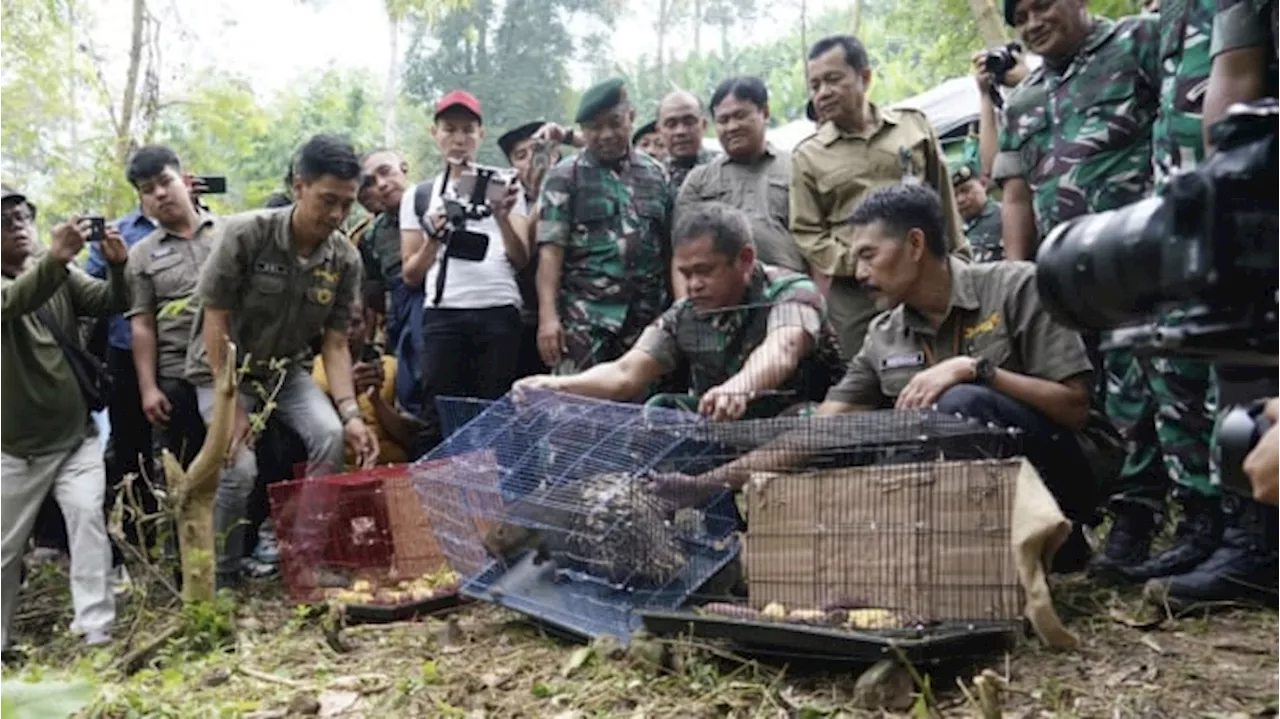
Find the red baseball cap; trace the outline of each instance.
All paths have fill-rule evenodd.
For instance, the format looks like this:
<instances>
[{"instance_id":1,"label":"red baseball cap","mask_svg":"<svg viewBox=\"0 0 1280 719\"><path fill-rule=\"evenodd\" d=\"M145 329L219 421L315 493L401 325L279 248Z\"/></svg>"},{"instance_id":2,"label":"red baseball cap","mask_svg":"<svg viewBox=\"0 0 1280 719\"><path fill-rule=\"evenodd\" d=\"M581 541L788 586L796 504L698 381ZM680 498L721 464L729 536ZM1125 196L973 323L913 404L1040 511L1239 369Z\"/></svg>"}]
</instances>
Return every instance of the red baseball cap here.
<instances>
[{"instance_id":1,"label":"red baseball cap","mask_svg":"<svg viewBox=\"0 0 1280 719\"><path fill-rule=\"evenodd\" d=\"M460 90L455 90L445 95L436 103L435 118L437 118L446 111L455 107L460 107L475 115L477 119L482 119L482 115L480 102L468 92Z\"/></svg>"}]
</instances>

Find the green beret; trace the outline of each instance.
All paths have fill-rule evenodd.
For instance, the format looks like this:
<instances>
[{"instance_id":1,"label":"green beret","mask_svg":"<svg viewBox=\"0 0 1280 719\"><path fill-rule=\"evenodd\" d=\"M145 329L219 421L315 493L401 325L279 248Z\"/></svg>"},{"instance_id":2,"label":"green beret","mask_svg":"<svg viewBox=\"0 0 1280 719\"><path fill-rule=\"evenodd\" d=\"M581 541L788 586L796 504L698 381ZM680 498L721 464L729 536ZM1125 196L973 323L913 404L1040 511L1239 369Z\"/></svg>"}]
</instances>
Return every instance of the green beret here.
<instances>
[{"instance_id":1,"label":"green beret","mask_svg":"<svg viewBox=\"0 0 1280 719\"><path fill-rule=\"evenodd\" d=\"M962 159L957 161L953 161L949 164L951 181L954 186L958 186L972 179L980 177L980 173L976 167L967 159Z\"/></svg>"},{"instance_id":2,"label":"green beret","mask_svg":"<svg viewBox=\"0 0 1280 719\"><path fill-rule=\"evenodd\" d=\"M589 122L601 114L615 107L626 100L625 81L621 78L614 78L602 82L588 89L582 96L575 119L577 123Z\"/></svg>"},{"instance_id":3,"label":"green beret","mask_svg":"<svg viewBox=\"0 0 1280 719\"><path fill-rule=\"evenodd\" d=\"M657 132L656 120L652 120L642 125L633 133L632 140L632 144L638 144L641 138L647 135Z\"/></svg>"}]
</instances>

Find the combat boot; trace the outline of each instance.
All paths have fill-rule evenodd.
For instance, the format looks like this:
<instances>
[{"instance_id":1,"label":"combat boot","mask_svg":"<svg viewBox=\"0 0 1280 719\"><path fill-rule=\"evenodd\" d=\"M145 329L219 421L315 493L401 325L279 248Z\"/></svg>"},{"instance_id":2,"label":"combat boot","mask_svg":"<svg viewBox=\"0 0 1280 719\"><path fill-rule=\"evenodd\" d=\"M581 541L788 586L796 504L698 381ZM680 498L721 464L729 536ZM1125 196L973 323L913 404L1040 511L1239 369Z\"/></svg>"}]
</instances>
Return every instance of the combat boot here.
<instances>
[{"instance_id":1,"label":"combat boot","mask_svg":"<svg viewBox=\"0 0 1280 719\"><path fill-rule=\"evenodd\" d=\"M1134 502L1117 502L1110 508L1113 521L1103 551L1089 563L1089 574L1101 580L1116 582L1127 582L1122 571L1145 562L1149 556L1151 542L1157 526L1156 512L1148 506Z\"/></svg>"},{"instance_id":2,"label":"combat boot","mask_svg":"<svg viewBox=\"0 0 1280 719\"><path fill-rule=\"evenodd\" d=\"M1175 531L1174 544L1167 550L1135 566L1117 567L1118 574L1132 583L1141 583L1154 578L1180 575L1194 569L1207 559L1222 544L1223 520L1220 497L1187 493L1182 499L1183 515Z\"/></svg>"},{"instance_id":3,"label":"combat boot","mask_svg":"<svg viewBox=\"0 0 1280 719\"><path fill-rule=\"evenodd\" d=\"M1277 600L1277 510L1245 498L1232 496L1224 499L1225 528L1219 548L1194 569L1181 575L1152 579L1145 584L1144 597L1149 603L1179 613L1204 605L1216 603L1248 603L1275 608Z\"/></svg>"}]
</instances>

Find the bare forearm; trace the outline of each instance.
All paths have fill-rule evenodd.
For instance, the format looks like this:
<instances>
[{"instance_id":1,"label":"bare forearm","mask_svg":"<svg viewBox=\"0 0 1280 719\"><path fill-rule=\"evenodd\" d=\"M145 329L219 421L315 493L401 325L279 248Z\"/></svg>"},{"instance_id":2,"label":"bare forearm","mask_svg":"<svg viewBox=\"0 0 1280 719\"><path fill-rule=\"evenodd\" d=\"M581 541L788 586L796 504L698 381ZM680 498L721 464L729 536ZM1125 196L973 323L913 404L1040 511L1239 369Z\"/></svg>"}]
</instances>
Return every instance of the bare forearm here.
<instances>
[{"instance_id":1,"label":"bare forearm","mask_svg":"<svg viewBox=\"0 0 1280 719\"><path fill-rule=\"evenodd\" d=\"M578 374L558 378L558 388L562 391L580 396L621 401L634 397L645 388L645 383L632 382L630 377L617 362L607 362L592 367Z\"/></svg>"},{"instance_id":2,"label":"bare forearm","mask_svg":"<svg viewBox=\"0 0 1280 719\"><path fill-rule=\"evenodd\" d=\"M499 227L505 251L509 261L517 272L527 266L530 258L527 239L528 225L524 217L517 215L505 215L497 218L497 223Z\"/></svg>"},{"instance_id":3,"label":"bare forearm","mask_svg":"<svg viewBox=\"0 0 1280 719\"><path fill-rule=\"evenodd\" d=\"M157 387L156 370L157 343L153 321L151 317L136 315L130 321L132 355L139 389L145 392L153 390Z\"/></svg>"},{"instance_id":4,"label":"bare forearm","mask_svg":"<svg viewBox=\"0 0 1280 719\"><path fill-rule=\"evenodd\" d=\"M821 435L810 429L785 434L767 445L749 453L734 461L708 472L705 478L712 482L723 484L733 490L739 490L750 478L752 473L780 471L797 467L805 463L814 452L821 449ZM832 401L826 401L821 404L816 413L818 417L840 415L869 408Z\"/></svg>"},{"instance_id":5,"label":"bare forearm","mask_svg":"<svg viewBox=\"0 0 1280 719\"><path fill-rule=\"evenodd\" d=\"M322 346L321 353L330 390L330 394L336 405L348 401L354 400L355 396L351 356L344 339L335 342L333 337L343 337L326 329L326 335Z\"/></svg>"},{"instance_id":6,"label":"bare forearm","mask_svg":"<svg viewBox=\"0 0 1280 719\"><path fill-rule=\"evenodd\" d=\"M421 230L401 230L402 280L411 287L422 287L427 273L435 258L436 252L436 242L428 237Z\"/></svg>"},{"instance_id":7,"label":"bare forearm","mask_svg":"<svg viewBox=\"0 0 1280 719\"><path fill-rule=\"evenodd\" d=\"M540 248L539 263L537 268L536 283L538 299L539 321L558 320L558 312L557 301L561 283L563 255L560 248L549 245L545 245Z\"/></svg>"},{"instance_id":8,"label":"bare forearm","mask_svg":"<svg viewBox=\"0 0 1280 719\"><path fill-rule=\"evenodd\" d=\"M1006 200L1002 205L1003 242L1005 259L1010 261L1019 260L1034 261L1034 253L1036 233L1033 210L1029 201L1024 201L1006 196Z\"/></svg>"},{"instance_id":9,"label":"bare forearm","mask_svg":"<svg viewBox=\"0 0 1280 719\"><path fill-rule=\"evenodd\" d=\"M418 426L417 420L398 411L387 403L376 391L371 397L372 404L379 427L393 440L402 447L410 447L413 443Z\"/></svg>"},{"instance_id":10,"label":"bare forearm","mask_svg":"<svg viewBox=\"0 0 1280 719\"><path fill-rule=\"evenodd\" d=\"M778 333L768 339L750 355L743 367L738 373L725 382L725 388L736 392L751 393L777 389L794 374L802 359L812 347L812 341L803 330L798 330L785 336Z\"/></svg>"},{"instance_id":11,"label":"bare forearm","mask_svg":"<svg viewBox=\"0 0 1280 719\"><path fill-rule=\"evenodd\" d=\"M998 124L995 109L990 99L984 95L981 104L979 124L979 157L981 165L981 172L984 177L990 177L995 157L998 150Z\"/></svg>"}]
</instances>

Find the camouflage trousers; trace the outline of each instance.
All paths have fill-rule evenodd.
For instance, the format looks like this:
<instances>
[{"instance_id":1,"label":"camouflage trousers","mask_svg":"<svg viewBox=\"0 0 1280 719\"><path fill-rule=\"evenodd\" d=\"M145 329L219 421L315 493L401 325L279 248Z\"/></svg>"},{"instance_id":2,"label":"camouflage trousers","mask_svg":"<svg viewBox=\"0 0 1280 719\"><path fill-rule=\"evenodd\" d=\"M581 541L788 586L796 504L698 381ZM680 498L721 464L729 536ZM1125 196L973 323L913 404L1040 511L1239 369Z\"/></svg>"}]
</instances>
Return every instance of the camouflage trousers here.
<instances>
[{"instance_id":1,"label":"camouflage trousers","mask_svg":"<svg viewBox=\"0 0 1280 719\"><path fill-rule=\"evenodd\" d=\"M629 318L619 332L614 332L602 327L574 322L564 322L565 340L565 350L560 360L551 370L554 375L561 376L577 374L595 365L614 360L618 358L634 345L646 324L632 323Z\"/></svg>"},{"instance_id":2,"label":"camouflage trousers","mask_svg":"<svg viewBox=\"0 0 1280 719\"><path fill-rule=\"evenodd\" d=\"M1171 486L1186 492L1207 496L1217 495L1219 490L1211 484L1210 455L1216 401L1210 364L1164 358L1137 358L1127 351L1114 351L1105 356L1106 412L1127 441L1128 453L1124 466L1111 492L1112 501L1140 503L1157 510L1162 509Z\"/></svg>"}]
</instances>

